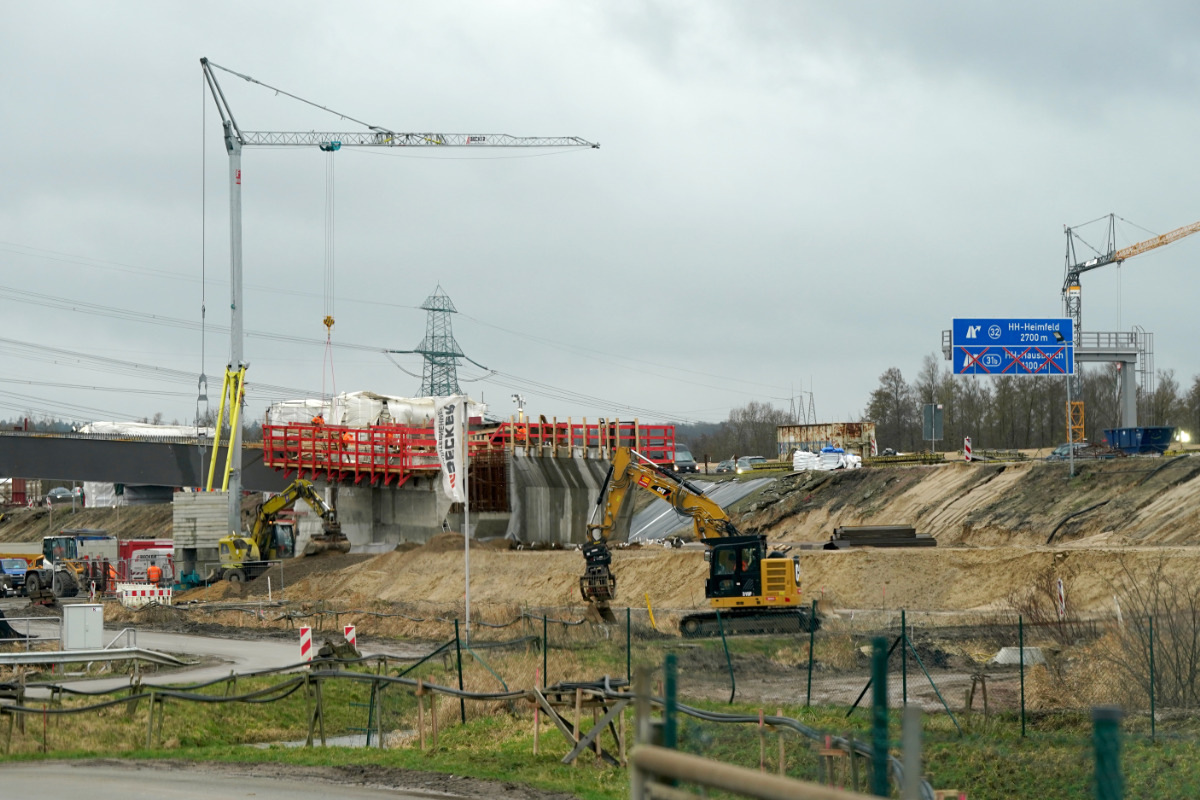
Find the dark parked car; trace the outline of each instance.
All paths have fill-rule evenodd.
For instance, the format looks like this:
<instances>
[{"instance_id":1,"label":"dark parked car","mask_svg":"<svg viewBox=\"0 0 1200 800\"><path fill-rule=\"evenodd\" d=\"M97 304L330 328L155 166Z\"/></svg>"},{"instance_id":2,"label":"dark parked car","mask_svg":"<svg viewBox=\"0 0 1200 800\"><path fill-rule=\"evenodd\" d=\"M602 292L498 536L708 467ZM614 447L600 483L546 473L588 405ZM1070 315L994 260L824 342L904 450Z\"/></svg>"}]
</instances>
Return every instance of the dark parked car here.
<instances>
[{"instance_id":1,"label":"dark parked car","mask_svg":"<svg viewBox=\"0 0 1200 800\"><path fill-rule=\"evenodd\" d=\"M71 489L64 487L56 487L51 489L47 492L46 499L52 503L71 502L73 494Z\"/></svg>"},{"instance_id":2,"label":"dark parked car","mask_svg":"<svg viewBox=\"0 0 1200 800\"><path fill-rule=\"evenodd\" d=\"M1090 445L1086 442L1077 442L1073 443L1065 443L1055 448L1046 458L1047 461L1063 461L1069 459L1072 446L1074 447L1074 454L1076 458L1081 458L1085 456L1084 452Z\"/></svg>"},{"instance_id":3,"label":"dark parked car","mask_svg":"<svg viewBox=\"0 0 1200 800\"><path fill-rule=\"evenodd\" d=\"M27 569L27 561L19 558L5 558L0 560L0 596L6 596L10 594L24 593L25 577Z\"/></svg>"},{"instance_id":4,"label":"dark parked car","mask_svg":"<svg viewBox=\"0 0 1200 800\"><path fill-rule=\"evenodd\" d=\"M674 452L673 467L674 471L678 473L698 473L698 466L687 445L676 444Z\"/></svg>"}]
</instances>

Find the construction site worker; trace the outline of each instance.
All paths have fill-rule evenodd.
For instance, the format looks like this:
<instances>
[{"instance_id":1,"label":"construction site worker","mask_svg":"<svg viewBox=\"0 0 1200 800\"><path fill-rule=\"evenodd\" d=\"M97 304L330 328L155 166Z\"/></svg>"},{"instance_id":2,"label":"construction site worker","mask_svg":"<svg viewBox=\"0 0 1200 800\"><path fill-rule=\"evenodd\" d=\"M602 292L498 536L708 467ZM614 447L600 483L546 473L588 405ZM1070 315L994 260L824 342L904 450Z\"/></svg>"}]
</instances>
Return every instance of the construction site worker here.
<instances>
[{"instance_id":1,"label":"construction site worker","mask_svg":"<svg viewBox=\"0 0 1200 800\"><path fill-rule=\"evenodd\" d=\"M316 426L320 426L324 425L325 421L322 415L318 414L318 415L312 418L312 424Z\"/></svg>"},{"instance_id":2,"label":"construction site worker","mask_svg":"<svg viewBox=\"0 0 1200 800\"><path fill-rule=\"evenodd\" d=\"M156 561L152 561L147 570L147 581L156 587L160 585L162 577L162 569L158 566Z\"/></svg>"}]
</instances>

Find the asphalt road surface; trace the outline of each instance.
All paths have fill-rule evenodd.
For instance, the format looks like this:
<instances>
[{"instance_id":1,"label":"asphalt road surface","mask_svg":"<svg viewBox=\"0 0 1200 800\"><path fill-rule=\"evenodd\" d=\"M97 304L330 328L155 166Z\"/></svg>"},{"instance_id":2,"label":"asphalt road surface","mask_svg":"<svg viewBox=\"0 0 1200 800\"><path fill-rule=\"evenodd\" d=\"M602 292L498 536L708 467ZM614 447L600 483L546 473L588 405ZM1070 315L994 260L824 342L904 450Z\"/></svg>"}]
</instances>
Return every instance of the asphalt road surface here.
<instances>
[{"instance_id":1,"label":"asphalt road surface","mask_svg":"<svg viewBox=\"0 0 1200 800\"><path fill-rule=\"evenodd\" d=\"M253 797L257 800L326 800L331 797L347 800L411 800L434 797L463 798L470 795L447 794L440 786L436 793L390 788L374 788L321 781L282 780L278 778L219 773L214 768L186 769L140 765L128 767L56 762L52 763L29 763L0 765L0 783L4 788L4 797L23 798L81 797L90 800L181 800L246 797ZM236 771L236 765L226 771Z\"/></svg>"}]
</instances>

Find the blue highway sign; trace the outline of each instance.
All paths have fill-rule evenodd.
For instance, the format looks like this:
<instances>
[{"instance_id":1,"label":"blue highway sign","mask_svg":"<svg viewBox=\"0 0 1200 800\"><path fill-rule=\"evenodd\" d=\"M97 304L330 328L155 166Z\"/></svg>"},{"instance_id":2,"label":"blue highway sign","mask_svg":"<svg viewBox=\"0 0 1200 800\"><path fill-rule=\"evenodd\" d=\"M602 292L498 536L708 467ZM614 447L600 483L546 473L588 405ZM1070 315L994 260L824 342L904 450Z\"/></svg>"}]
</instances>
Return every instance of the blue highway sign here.
<instances>
[{"instance_id":1,"label":"blue highway sign","mask_svg":"<svg viewBox=\"0 0 1200 800\"><path fill-rule=\"evenodd\" d=\"M1045 319L954 319L952 330L952 361L954 374L1007 375L1025 374L1042 375L1066 375L1074 373L1073 326L1069 318Z\"/></svg>"}]
</instances>

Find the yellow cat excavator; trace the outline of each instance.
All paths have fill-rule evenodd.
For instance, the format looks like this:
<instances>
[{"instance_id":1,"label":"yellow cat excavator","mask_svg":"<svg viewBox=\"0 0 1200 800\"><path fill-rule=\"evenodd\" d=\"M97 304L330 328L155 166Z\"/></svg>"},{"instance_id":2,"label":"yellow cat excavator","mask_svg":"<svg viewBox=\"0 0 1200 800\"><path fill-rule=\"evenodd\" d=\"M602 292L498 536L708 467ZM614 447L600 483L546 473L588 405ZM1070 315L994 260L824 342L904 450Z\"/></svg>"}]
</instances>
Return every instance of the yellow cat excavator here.
<instances>
[{"instance_id":1,"label":"yellow cat excavator","mask_svg":"<svg viewBox=\"0 0 1200 800\"><path fill-rule=\"evenodd\" d=\"M607 541L636 489L652 492L667 502L680 514L692 517L695 537L709 548L705 554L710 573L704 588L712 611L688 615L680 621L680 632L689 637L716 635L723 627L725 633L791 633L818 629L820 621L801 605L799 557L788 558L781 552L768 553L765 534L741 535L720 506L693 484L661 468L631 448L617 448L587 529L587 541L583 547L586 569L580 580L581 594L607 622L615 619L609 604L616 596L616 578L611 571L612 556Z\"/></svg>"},{"instance_id":2,"label":"yellow cat excavator","mask_svg":"<svg viewBox=\"0 0 1200 800\"><path fill-rule=\"evenodd\" d=\"M253 579L268 570L272 561L295 556L295 539L292 525L278 521L279 514L292 508L298 500L303 500L321 517L323 532L312 537L302 553L307 556L333 552L345 553L350 551L350 542L342 532L333 506L326 502L310 481L298 478L278 494L260 503L249 535L226 536L219 541L220 566L218 574L210 576L210 580L223 579L238 583Z\"/></svg>"}]
</instances>

